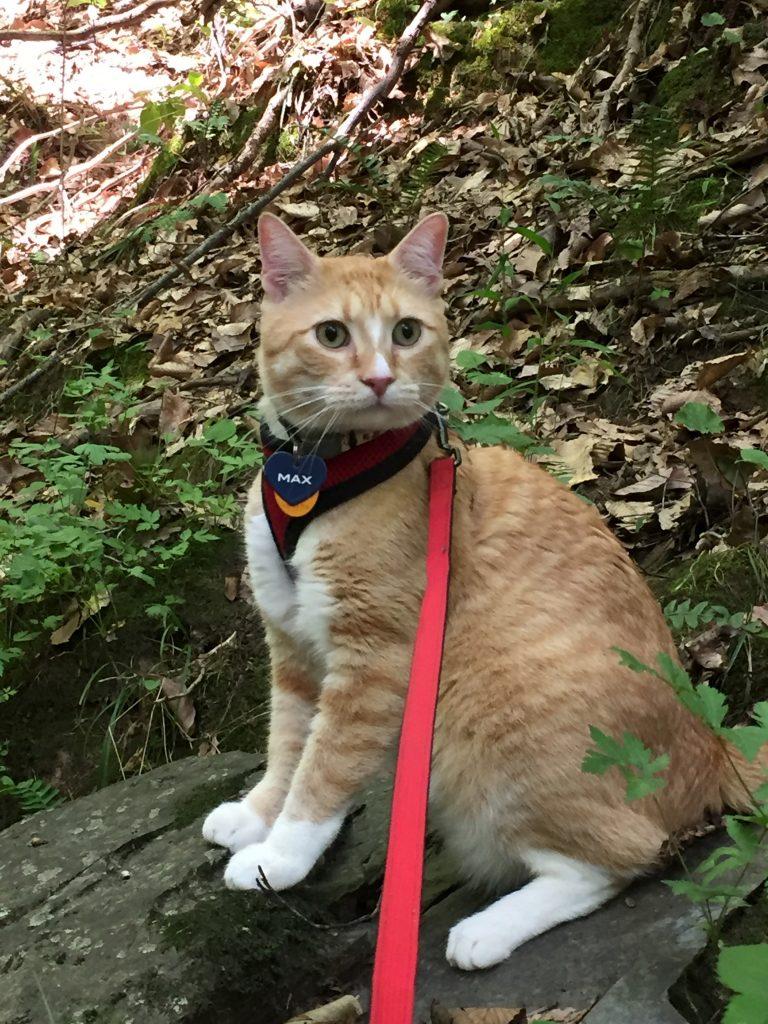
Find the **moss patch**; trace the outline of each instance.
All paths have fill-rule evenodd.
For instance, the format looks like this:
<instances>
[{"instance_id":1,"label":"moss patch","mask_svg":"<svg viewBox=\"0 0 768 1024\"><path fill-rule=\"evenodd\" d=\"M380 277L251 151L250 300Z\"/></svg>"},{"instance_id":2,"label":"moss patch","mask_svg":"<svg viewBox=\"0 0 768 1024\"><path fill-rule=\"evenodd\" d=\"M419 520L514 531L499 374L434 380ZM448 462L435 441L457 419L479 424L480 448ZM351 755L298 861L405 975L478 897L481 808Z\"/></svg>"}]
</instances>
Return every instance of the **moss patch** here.
<instances>
[{"instance_id":1,"label":"moss patch","mask_svg":"<svg viewBox=\"0 0 768 1024\"><path fill-rule=\"evenodd\" d=\"M717 54L712 50L702 50L684 58L678 65L667 72L658 86L655 101L658 105L667 109L680 119L705 117L728 101L730 93L730 76L726 75Z\"/></svg>"},{"instance_id":2,"label":"moss patch","mask_svg":"<svg viewBox=\"0 0 768 1024\"><path fill-rule=\"evenodd\" d=\"M549 5L551 11L546 41L538 52L537 62L543 70L569 73L575 70L584 58L594 51L605 33L616 26L629 5L627 0L562 0Z\"/></svg>"},{"instance_id":3,"label":"moss patch","mask_svg":"<svg viewBox=\"0 0 768 1024\"><path fill-rule=\"evenodd\" d=\"M466 39L466 24L457 23L448 27L445 32L459 45L466 43L463 62L456 72L456 82L460 88L477 90L498 88L502 77L526 63L533 55L531 31L536 21L547 9L547 4L536 0L523 0L511 7L493 14L479 22L468 43Z\"/></svg>"},{"instance_id":4,"label":"moss patch","mask_svg":"<svg viewBox=\"0 0 768 1024\"><path fill-rule=\"evenodd\" d=\"M723 1010L732 993L718 982L716 966L721 946L749 945L768 941L768 894L764 889L752 904L733 914L726 924L718 940L713 939L670 990L670 1001L691 1024L714 1024L722 1019Z\"/></svg>"},{"instance_id":5,"label":"moss patch","mask_svg":"<svg viewBox=\"0 0 768 1024\"><path fill-rule=\"evenodd\" d=\"M201 972L211 974L207 982L197 987L211 994L210 1002L195 1008L195 1012L185 1019L190 1024L236 1024L258 1020L259 1024L281 1024L290 1014L285 1007L299 1009L331 988L331 968L338 951L338 936L331 931L310 928L295 914L258 894L229 892L223 888L211 893L200 893L192 908L162 917L158 922L165 944L183 953L187 962L197 964ZM291 907L311 919L317 917L319 909L294 890L290 897ZM146 996L153 1001L151 986Z\"/></svg>"},{"instance_id":6,"label":"moss patch","mask_svg":"<svg viewBox=\"0 0 768 1024\"><path fill-rule=\"evenodd\" d=\"M733 612L748 612L755 606L768 602L768 552L754 545L745 545L720 552L705 552L653 587L663 605L672 600L681 601L687 598L694 604L703 601L724 607ZM730 645L728 671L712 680L727 695L733 718L742 719L756 701L768 699L768 639L737 633Z\"/></svg>"}]
</instances>

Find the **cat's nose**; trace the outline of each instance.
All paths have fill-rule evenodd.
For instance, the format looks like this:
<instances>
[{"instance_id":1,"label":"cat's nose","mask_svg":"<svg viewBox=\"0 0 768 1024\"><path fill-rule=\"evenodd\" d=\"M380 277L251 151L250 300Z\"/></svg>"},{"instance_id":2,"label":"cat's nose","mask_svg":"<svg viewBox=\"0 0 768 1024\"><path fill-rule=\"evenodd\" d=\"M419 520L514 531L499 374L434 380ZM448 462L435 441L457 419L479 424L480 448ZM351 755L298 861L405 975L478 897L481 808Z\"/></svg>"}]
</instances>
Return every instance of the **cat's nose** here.
<instances>
[{"instance_id":1,"label":"cat's nose","mask_svg":"<svg viewBox=\"0 0 768 1024\"><path fill-rule=\"evenodd\" d=\"M362 379L362 382L371 389L378 398L382 397L393 382L394 378L390 376L373 376Z\"/></svg>"}]
</instances>

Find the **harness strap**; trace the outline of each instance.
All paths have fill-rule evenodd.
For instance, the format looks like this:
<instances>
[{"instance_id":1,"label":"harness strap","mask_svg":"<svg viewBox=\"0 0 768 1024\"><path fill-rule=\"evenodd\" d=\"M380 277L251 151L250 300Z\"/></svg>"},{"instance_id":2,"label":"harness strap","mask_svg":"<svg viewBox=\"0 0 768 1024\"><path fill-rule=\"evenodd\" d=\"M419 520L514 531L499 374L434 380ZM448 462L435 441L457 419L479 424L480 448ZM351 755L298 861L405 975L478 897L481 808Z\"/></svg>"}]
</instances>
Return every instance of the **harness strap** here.
<instances>
[{"instance_id":1,"label":"harness strap","mask_svg":"<svg viewBox=\"0 0 768 1024\"><path fill-rule=\"evenodd\" d=\"M406 427L388 431L326 460L327 477L319 492L317 501L310 511L296 518L289 517L279 505L275 492L263 473L261 479L263 506L276 545L283 559L287 561L291 558L303 530L318 516L359 495L392 477L413 461L434 434L437 417L432 413L417 422ZM263 424L261 433L265 459L276 451L292 451L292 442L275 438Z\"/></svg>"},{"instance_id":2,"label":"harness strap","mask_svg":"<svg viewBox=\"0 0 768 1024\"><path fill-rule=\"evenodd\" d=\"M430 464L426 586L420 611L398 752L371 996L370 1024L412 1024L417 963L427 804L434 723L444 644L450 565L452 511L456 469L453 457L441 457Z\"/></svg>"}]
</instances>

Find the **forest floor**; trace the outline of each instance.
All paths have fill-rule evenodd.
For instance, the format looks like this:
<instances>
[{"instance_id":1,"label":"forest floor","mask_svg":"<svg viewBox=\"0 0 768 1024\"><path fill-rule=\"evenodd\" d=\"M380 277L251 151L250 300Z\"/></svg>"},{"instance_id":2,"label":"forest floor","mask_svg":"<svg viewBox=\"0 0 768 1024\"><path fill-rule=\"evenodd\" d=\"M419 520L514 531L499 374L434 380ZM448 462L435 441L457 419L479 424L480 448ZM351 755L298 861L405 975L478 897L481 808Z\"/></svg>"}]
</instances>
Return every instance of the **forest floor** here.
<instances>
[{"instance_id":1,"label":"forest floor","mask_svg":"<svg viewBox=\"0 0 768 1024\"><path fill-rule=\"evenodd\" d=\"M128 3L69 8L46 0L13 0L0 35L0 275L7 298L0 312L0 589L3 605L0 753L9 781L0 821L181 755L260 747L265 736L264 650L243 583L238 526L241 499L260 459L257 437L258 253L252 221L193 264L185 260L197 245L323 143L389 65L398 39L417 6L401 0L312 3L151 4L141 21L101 30L100 19L131 14ZM765 1L523 0L517 3L448 3L420 34L391 96L368 111L337 161L326 155L278 197L273 206L318 252L386 252L422 214L442 209L452 222L445 274L457 388L447 395L455 428L469 443L507 443L542 463L603 513L659 594L691 675L726 692L732 721L744 721L757 700L768 698L768 279L764 253L768 236L768 43ZM143 290L171 268L175 279L148 300Z\"/></svg>"}]
</instances>

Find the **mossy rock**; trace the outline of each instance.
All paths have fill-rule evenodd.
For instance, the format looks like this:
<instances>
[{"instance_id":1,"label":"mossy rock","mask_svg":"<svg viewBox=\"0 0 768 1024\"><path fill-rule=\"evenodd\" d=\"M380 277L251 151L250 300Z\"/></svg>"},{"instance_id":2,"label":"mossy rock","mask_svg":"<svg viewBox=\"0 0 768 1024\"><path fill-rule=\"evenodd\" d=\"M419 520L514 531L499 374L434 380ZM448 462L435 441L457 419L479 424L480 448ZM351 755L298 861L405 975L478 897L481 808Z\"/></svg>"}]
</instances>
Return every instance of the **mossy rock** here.
<instances>
[{"instance_id":1,"label":"mossy rock","mask_svg":"<svg viewBox=\"0 0 768 1024\"><path fill-rule=\"evenodd\" d=\"M728 101L733 88L718 53L710 49L703 49L684 58L664 75L656 91L655 104L672 112L679 120L705 117L722 107Z\"/></svg>"},{"instance_id":2,"label":"mossy rock","mask_svg":"<svg viewBox=\"0 0 768 1024\"><path fill-rule=\"evenodd\" d=\"M575 70L584 59L596 50L604 36L618 24L622 16L630 5L628 0L557 0L548 4L550 11L546 40L537 54L537 64L544 71L569 73Z\"/></svg>"},{"instance_id":3,"label":"mossy rock","mask_svg":"<svg viewBox=\"0 0 768 1024\"><path fill-rule=\"evenodd\" d=\"M653 586L663 606L672 600L679 601L689 599L693 605L703 601L713 605L725 607L731 612L749 613L754 606L768 602L768 552L763 546L743 545L730 549L702 553ZM730 648L730 662L725 673L713 679L713 683L727 694L732 715L737 720L742 719L756 701L768 699L768 638L737 634Z\"/></svg>"},{"instance_id":4,"label":"mossy rock","mask_svg":"<svg viewBox=\"0 0 768 1024\"><path fill-rule=\"evenodd\" d=\"M385 788L369 791L329 856L312 873L308 883L290 892L288 904L257 893L227 891L221 878L226 852L207 846L200 834L201 819L218 801L235 798L253 784L263 757L233 752L213 758L191 758L117 784L11 827L0 835L0 1017L4 1024L37 1024L48 1019L77 1024L280 1024L295 1011L327 1001L334 989L340 965L367 971L371 939L344 927L344 922L374 910L384 854L385 821L390 799ZM55 1018L46 1017L46 1002L55 1012Z\"/></svg>"}]
</instances>

